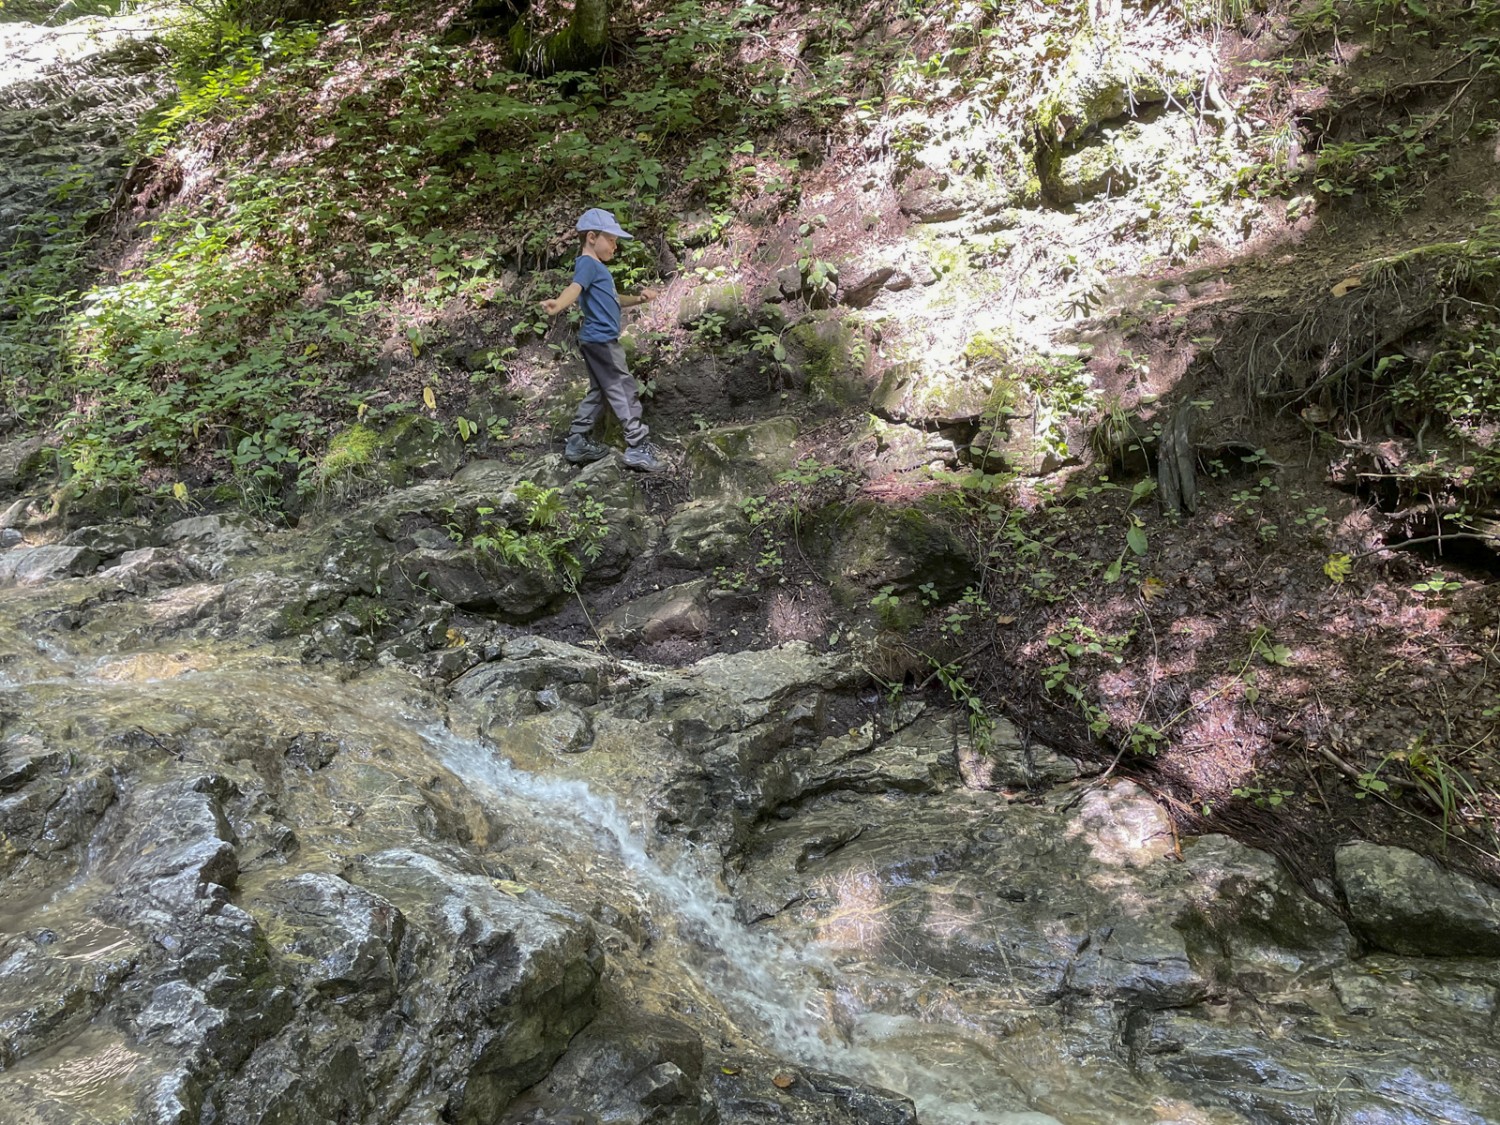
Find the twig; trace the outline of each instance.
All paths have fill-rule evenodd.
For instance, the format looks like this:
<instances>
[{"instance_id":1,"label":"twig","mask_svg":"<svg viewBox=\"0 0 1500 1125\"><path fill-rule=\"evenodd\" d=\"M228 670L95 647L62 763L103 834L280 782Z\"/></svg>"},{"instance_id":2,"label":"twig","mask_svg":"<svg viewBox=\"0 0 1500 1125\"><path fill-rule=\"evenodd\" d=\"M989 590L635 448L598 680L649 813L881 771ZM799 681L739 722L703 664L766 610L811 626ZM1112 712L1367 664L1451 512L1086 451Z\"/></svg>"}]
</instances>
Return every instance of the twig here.
<instances>
[{"instance_id":1,"label":"twig","mask_svg":"<svg viewBox=\"0 0 1500 1125\"><path fill-rule=\"evenodd\" d=\"M934 679L938 677L942 669L954 665L962 667L965 663L985 650L994 646L997 642L992 638L954 660L944 662L919 684L913 689L917 692L924 690Z\"/></svg>"},{"instance_id":2,"label":"twig","mask_svg":"<svg viewBox=\"0 0 1500 1125\"><path fill-rule=\"evenodd\" d=\"M1495 545L1500 542L1500 536L1490 534L1457 532L1448 534L1408 539L1396 544L1382 546L1350 557L1351 562L1385 552L1428 543L1438 543L1455 539L1476 540Z\"/></svg>"}]
</instances>

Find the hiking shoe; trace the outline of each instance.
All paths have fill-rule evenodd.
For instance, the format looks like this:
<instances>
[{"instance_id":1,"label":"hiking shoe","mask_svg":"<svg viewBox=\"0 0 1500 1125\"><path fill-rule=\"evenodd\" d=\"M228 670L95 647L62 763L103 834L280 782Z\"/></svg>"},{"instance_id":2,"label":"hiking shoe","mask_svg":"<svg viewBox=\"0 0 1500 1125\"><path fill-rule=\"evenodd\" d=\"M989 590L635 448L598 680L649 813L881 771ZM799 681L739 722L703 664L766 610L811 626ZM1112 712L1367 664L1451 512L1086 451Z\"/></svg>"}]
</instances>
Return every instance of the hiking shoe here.
<instances>
[{"instance_id":1,"label":"hiking shoe","mask_svg":"<svg viewBox=\"0 0 1500 1125\"><path fill-rule=\"evenodd\" d=\"M627 449L622 456L622 462L626 467L636 471L651 473L665 472L669 467L660 457L660 451L652 444L648 442Z\"/></svg>"},{"instance_id":2,"label":"hiking shoe","mask_svg":"<svg viewBox=\"0 0 1500 1125\"><path fill-rule=\"evenodd\" d=\"M568 437L564 449L565 460L574 465L584 465L601 459L612 453L610 448L595 442L583 435L573 434Z\"/></svg>"}]
</instances>

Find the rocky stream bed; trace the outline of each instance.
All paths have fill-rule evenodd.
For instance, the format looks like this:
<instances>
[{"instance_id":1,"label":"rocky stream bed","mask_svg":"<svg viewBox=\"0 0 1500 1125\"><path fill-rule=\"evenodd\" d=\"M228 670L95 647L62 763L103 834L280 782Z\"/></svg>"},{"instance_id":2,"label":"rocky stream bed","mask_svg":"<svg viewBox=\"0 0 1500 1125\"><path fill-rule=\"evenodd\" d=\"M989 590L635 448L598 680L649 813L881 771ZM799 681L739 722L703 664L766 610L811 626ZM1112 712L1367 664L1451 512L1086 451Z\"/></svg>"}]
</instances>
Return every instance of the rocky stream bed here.
<instances>
[{"instance_id":1,"label":"rocky stream bed","mask_svg":"<svg viewBox=\"0 0 1500 1125\"><path fill-rule=\"evenodd\" d=\"M1317 902L1267 856L1220 835L1178 840L1165 813L1132 783L1091 778L1060 748L1026 743L1007 725L976 746L962 717L916 697L890 701L850 655L799 642L711 655L671 668L545 637L520 620L568 598L566 590L505 579L484 554L437 535L438 522L515 503L515 483L567 472L555 456L522 465L479 461L293 532L207 515L166 524L108 521L0 552L0 1117L12 1123L633 1122L1484 1122L1500 1119L1500 894L1403 850L1351 842ZM643 487L609 460L587 469L617 550L638 561L674 551L674 568L704 567L701 500L653 517ZM702 579L614 614L688 633L733 608ZM395 616L383 630L355 611L378 592ZM585 583L607 584L619 570L606 551Z\"/></svg>"}]
</instances>

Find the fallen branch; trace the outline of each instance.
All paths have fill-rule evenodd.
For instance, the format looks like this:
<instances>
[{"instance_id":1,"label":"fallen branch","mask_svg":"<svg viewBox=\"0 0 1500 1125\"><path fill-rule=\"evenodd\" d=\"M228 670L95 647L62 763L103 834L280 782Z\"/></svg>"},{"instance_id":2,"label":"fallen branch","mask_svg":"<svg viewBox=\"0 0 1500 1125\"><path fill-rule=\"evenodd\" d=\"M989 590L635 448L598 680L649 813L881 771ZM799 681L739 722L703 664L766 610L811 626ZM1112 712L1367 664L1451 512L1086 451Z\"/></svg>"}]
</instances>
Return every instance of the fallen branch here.
<instances>
[{"instance_id":1,"label":"fallen branch","mask_svg":"<svg viewBox=\"0 0 1500 1125\"><path fill-rule=\"evenodd\" d=\"M1500 544L1500 537L1493 534L1458 532L1450 533L1405 540L1399 543L1382 546L1350 557L1351 562L1372 556L1376 554L1429 543L1441 543L1445 541L1458 539L1482 541L1494 547Z\"/></svg>"}]
</instances>

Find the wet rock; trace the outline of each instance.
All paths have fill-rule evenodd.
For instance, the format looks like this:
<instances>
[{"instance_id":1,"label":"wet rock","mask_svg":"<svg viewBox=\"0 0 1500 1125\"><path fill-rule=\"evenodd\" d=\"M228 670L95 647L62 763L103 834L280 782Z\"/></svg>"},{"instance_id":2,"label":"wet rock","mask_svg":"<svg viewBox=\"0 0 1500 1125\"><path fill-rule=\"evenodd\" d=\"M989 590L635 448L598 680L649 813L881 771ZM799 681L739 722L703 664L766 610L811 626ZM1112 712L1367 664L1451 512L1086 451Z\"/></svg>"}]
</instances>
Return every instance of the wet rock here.
<instances>
[{"instance_id":1,"label":"wet rock","mask_svg":"<svg viewBox=\"0 0 1500 1125\"><path fill-rule=\"evenodd\" d=\"M532 755L547 756L585 751L593 745L595 734L591 718L578 708L564 704L552 709L511 723L508 727L507 745L513 747L516 754L526 760L536 760Z\"/></svg>"},{"instance_id":2,"label":"wet rock","mask_svg":"<svg viewBox=\"0 0 1500 1125\"><path fill-rule=\"evenodd\" d=\"M253 1125L319 1125L332 1121L364 1120L372 1107L373 1093L365 1065L356 1046L325 1030L321 1034L300 1028L254 1056L236 1082L219 1095L223 1105L223 1119Z\"/></svg>"},{"instance_id":3,"label":"wet rock","mask_svg":"<svg viewBox=\"0 0 1500 1125\"><path fill-rule=\"evenodd\" d=\"M791 642L765 650L748 650L710 656L683 670L682 678L701 691L706 690L741 712L741 719L752 721L783 712L783 705L789 697L806 694L812 688L831 689L856 683L863 675L844 654L820 654L806 642Z\"/></svg>"},{"instance_id":4,"label":"wet rock","mask_svg":"<svg viewBox=\"0 0 1500 1125\"><path fill-rule=\"evenodd\" d=\"M1355 930L1377 948L1406 955L1500 957L1500 891L1445 868L1411 851L1361 842L1339 848L1335 857L1337 878L1346 898Z\"/></svg>"},{"instance_id":5,"label":"wet rock","mask_svg":"<svg viewBox=\"0 0 1500 1125\"><path fill-rule=\"evenodd\" d=\"M119 523L110 523L82 527L68 534L62 541L62 545L86 547L94 551L101 560L108 561L149 546L152 536L150 529L135 524Z\"/></svg>"},{"instance_id":6,"label":"wet rock","mask_svg":"<svg viewBox=\"0 0 1500 1125\"><path fill-rule=\"evenodd\" d=\"M764 1060L740 1060L732 1058L713 1077L713 1093L723 1121L730 1123L770 1121L801 1125L916 1125L918 1119L913 1103L902 1095L808 1068L787 1066L778 1068Z\"/></svg>"},{"instance_id":7,"label":"wet rock","mask_svg":"<svg viewBox=\"0 0 1500 1125\"><path fill-rule=\"evenodd\" d=\"M394 998L399 981L398 960L407 925L400 911L389 903L331 874L309 873L272 884L254 903L254 912L275 918L273 943L280 954L298 968L302 985L321 1001L334 1003L350 1013L372 1012L386 1008Z\"/></svg>"},{"instance_id":8,"label":"wet rock","mask_svg":"<svg viewBox=\"0 0 1500 1125\"><path fill-rule=\"evenodd\" d=\"M1193 880L1187 889L1194 906L1184 925L1207 932L1212 948L1227 958L1229 974L1246 988L1264 987L1277 979L1342 963L1355 952L1356 943L1341 919L1329 908L1310 899L1272 856L1220 835L1208 835L1184 842L1184 860Z\"/></svg>"},{"instance_id":9,"label":"wet rock","mask_svg":"<svg viewBox=\"0 0 1500 1125\"><path fill-rule=\"evenodd\" d=\"M885 792L932 793L951 786L957 780L956 733L951 717L924 716L878 742L869 726L839 738L826 739L808 751L787 756L790 776L783 802L800 802L837 790L867 793Z\"/></svg>"},{"instance_id":10,"label":"wet rock","mask_svg":"<svg viewBox=\"0 0 1500 1125\"><path fill-rule=\"evenodd\" d=\"M1414 1025L1438 1013L1454 1021L1469 1021L1480 1027L1491 1027L1500 1007L1500 962L1478 959L1409 959L1374 953L1355 962L1338 965L1332 970L1332 987L1343 1010L1351 1016L1402 1019Z\"/></svg>"},{"instance_id":11,"label":"wet rock","mask_svg":"<svg viewBox=\"0 0 1500 1125\"><path fill-rule=\"evenodd\" d=\"M1126 1034L1137 1068L1180 1085L1201 1102L1230 1108L1254 1121L1312 1125L1316 1122L1490 1121L1500 1103L1500 1088L1489 1074L1491 1053L1468 1036L1455 1037L1450 1029L1436 1035L1423 1051L1413 1052L1397 1030L1343 1019L1325 993L1263 1010L1241 1003L1138 1016L1127 1023Z\"/></svg>"},{"instance_id":12,"label":"wet rock","mask_svg":"<svg viewBox=\"0 0 1500 1125\"><path fill-rule=\"evenodd\" d=\"M730 563L743 551L752 529L741 505L731 501L702 500L682 506L672 516L665 529L658 555L665 564L687 569L702 570Z\"/></svg>"},{"instance_id":13,"label":"wet rock","mask_svg":"<svg viewBox=\"0 0 1500 1125\"><path fill-rule=\"evenodd\" d=\"M148 547L137 550L126 551L114 566L100 572L100 577L118 583L121 588L135 594L141 594L154 587L175 586L196 580L203 574L179 552L166 548Z\"/></svg>"},{"instance_id":14,"label":"wet rock","mask_svg":"<svg viewBox=\"0 0 1500 1125\"><path fill-rule=\"evenodd\" d=\"M527 636L505 642L498 659L489 661L463 674L450 685L455 698L475 705L483 730L498 732L524 718L555 708L564 703L586 707L597 703L610 678L610 662L605 656L546 638Z\"/></svg>"},{"instance_id":15,"label":"wet rock","mask_svg":"<svg viewBox=\"0 0 1500 1125\"><path fill-rule=\"evenodd\" d=\"M33 734L17 734L6 738L0 745L0 794L9 794L21 788L43 773L58 769L64 763L64 755L60 752L47 749L41 738Z\"/></svg>"},{"instance_id":16,"label":"wet rock","mask_svg":"<svg viewBox=\"0 0 1500 1125\"><path fill-rule=\"evenodd\" d=\"M34 586L92 573L98 564L99 555L87 547L53 546L42 546L29 548L14 548L0 555L0 588L11 586Z\"/></svg>"},{"instance_id":17,"label":"wet rock","mask_svg":"<svg viewBox=\"0 0 1500 1125\"><path fill-rule=\"evenodd\" d=\"M161 533L162 545L175 548L197 569L214 578L222 576L234 558L258 553L264 549L263 541L245 528L216 515L207 515L181 520L167 526Z\"/></svg>"},{"instance_id":18,"label":"wet rock","mask_svg":"<svg viewBox=\"0 0 1500 1125\"><path fill-rule=\"evenodd\" d=\"M220 777L175 781L136 795L130 804L132 831L111 867L115 885L125 891L118 900L126 916L158 908L172 914L203 902L225 904L238 876L238 860L232 843L233 833L221 802L229 784Z\"/></svg>"},{"instance_id":19,"label":"wet rock","mask_svg":"<svg viewBox=\"0 0 1500 1125\"><path fill-rule=\"evenodd\" d=\"M708 581L700 580L665 589L634 600L613 611L600 622L600 631L606 637L632 643L639 641L653 643L672 637L698 637L708 628L709 619L706 602Z\"/></svg>"},{"instance_id":20,"label":"wet rock","mask_svg":"<svg viewBox=\"0 0 1500 1125\"><path fill-rule=\"evenodd\" d=\"M6 550L17 546L24 542L23 534L13 528L0 528L0 550Z\"/></svg>"},{"instance_id":21,"label":"wet rock","mask_svg":"<svg viewBox=\"0 0 1500 1125\"><path fill-rule=\"evenodd\" d=\"M129 932L106 925L76 910L51 910L24 922L20 933L0 933L0 1062L9 1070L16 1062L79 1031L105 1007L145 953L142 942Z\"/></svg>"},{"instance_id":22,"label":"wet rock","mask_svg":"<svg viewBox=\"0 0 1500 1125\"><path fill-rule=\"evenodd\" d=\"M510 1108L507 1123L575 1121L651 1121L671 1125L699 1125L716 1120L715 1108L705 1087L704 1047L698 1032L674 1019L639 1012L615 1010L601 1015L570 1044L567 1052L537 1086Z\"/></svg>"},{"instance_id":23,"label":"wet rock","mask_svg":"<svg viewBox=\"0 0 1500 1125\"><path fill-rule=\"evenodd\" d=\"M436 1026L462 1031L463 1040L437 1068L433 1079L450 1093L446 1112L463 1125L493 1121L520 1091L542 1079L572 1037L594 1017L603 956L590 923L537 896L522 900L499 891L487 877L462 873L429 856L400 849L375 854L359 863L352 876L357 884L397 906L413 924L428 931L452 956L447 988L451 990L451 1008L441 1013Z\"/></svg>"},{"instance_id":24,"label":"wet rock","mask_svg":"<svg viewBox=\"0 0 1500 1125\"><path fill-rule=\"evenodd\" d=\"M1082 771L1077 762L1029 739L1023 739L1016 727L1002 716L995 716L992 728L983 739L962 736L958 738L957 761L965 786L980 790L1037 789L1076 780Z\"/></svg>"},{"instance_id":25,"label":"wet rock","mask_svg":"<svg viewBox=\"0 0 1500 1125\"><path fill-rule=\"evenodd\" d=\"M20 755L14 760L7 752L6 763L14 763L12 778L26 777L19 787L0 799L0 873L12 881L12 891L31 885L33 880L64 877L79 860L79 852L117 796L118 787L109 769L90 763L74 763L67 754L41 753L39 761L23 762Z\"/></svg>"}]
</instances>

